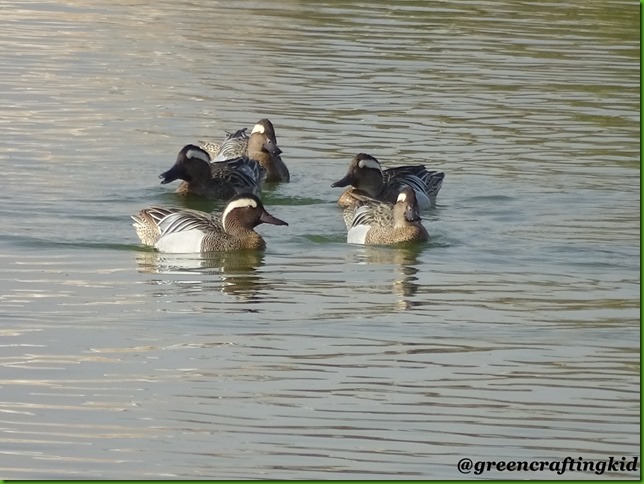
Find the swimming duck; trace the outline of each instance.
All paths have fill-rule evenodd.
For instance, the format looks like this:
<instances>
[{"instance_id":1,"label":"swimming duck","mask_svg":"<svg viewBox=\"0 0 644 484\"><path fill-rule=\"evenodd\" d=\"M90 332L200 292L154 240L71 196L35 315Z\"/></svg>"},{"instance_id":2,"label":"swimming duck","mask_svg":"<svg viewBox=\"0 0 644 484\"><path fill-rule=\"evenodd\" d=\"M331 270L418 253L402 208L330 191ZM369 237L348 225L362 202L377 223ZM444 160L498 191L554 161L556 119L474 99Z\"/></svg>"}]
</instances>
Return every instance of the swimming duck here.
<instances>
[{"instance_id":1,"label":"swimming duck","mask_svg":"<svg viewBox=\"0 0 644 484\"><path fill-rule=\"evenodd\" d=\"M356 191L378 200L396 203L397 197L400 192L407 185L414 189L418 205L422 209L426 209L435 204L436 197L441 187L445 174L442 172L425 170L424 165L404 166L396 167L383 170L378 160L369 154L359 153L352 159L346 176L331 185L333 187L343 187L351 185L339 198L338 203L341 207L355 206L359 205L353 195Z\"/></svg>"},{"instance_id":2,"label":"swimming duck","mask_svg":"<svg viewBox=\"0 0 644 484\"><path fill-rule=\"evenodd\" d=\"M164 253L186 253L245 250L260 250L266 247L265 241L254 229L258 224L288 225L286 222L273 216L267 212L258 197L252 194L241 194L234 197L229 201L220 218L215 218L211 214L195 210L175 208L167 208L155 206L142 210L137 214L131 216L136 233L143 244L151 246Z\"/></svg>"},{"instance_id":3,"label":"swimming duck","mask_svg":"<svg viewBox=\"0 0 644 484\"><path fill-rule=\"evenodd\" d=\"M416 197L415 190L410 187L405 187L399 193L395 204L375 200L367 201L355 210L351 223L348 228L347 243L372 245L381 244L392 244L427 241L430 237L422 224Z\"/></svg>"},{"instance_id":4,"label":"swimming duck","mask_svg":"<svg viewBox=\"0 0 644 484\"><path fill-rule=\"evenodd\" d=\"M184 181L175 191L183 196L192 194L219 200L227 200L236 194L249 192L255 194L259 194L264 176L264 171L257 161L244 157L237 158L211 164L209 154L199 146L189 144L182 148L177 157L175 164L168 170L158 176L162 179L161 184L166 184L179 179Z\"/></svg>"},{"instance_id":5,"label":"swimming duck","mask_svg":"<svg viewBox=\"0 0 644 484\"><path fill-rule=\"evenodd\" d=\"M290 174L280 155L282 151L277 144L274 127L270 120L263 118L252 129L250 136L246 133L246 128L228 134L221 145L206 141L200 141L201 147L210 154L214 162L226 160L234 157L245 156L258 161L265 170L267 182L290 182Z\"/></svg>"}]
</instances>

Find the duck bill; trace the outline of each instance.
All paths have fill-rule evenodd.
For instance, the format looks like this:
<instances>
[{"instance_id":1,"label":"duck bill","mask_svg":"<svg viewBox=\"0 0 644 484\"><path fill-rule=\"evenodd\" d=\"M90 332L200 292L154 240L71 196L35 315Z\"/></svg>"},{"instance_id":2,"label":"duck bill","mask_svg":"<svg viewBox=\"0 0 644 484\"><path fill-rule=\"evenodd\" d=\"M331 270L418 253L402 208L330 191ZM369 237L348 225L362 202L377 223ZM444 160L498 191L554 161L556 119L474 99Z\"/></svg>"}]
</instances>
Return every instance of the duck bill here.
<instances>
[{"instance_id":1,"label":"duck bill","mask_svg":"<svg viewBox=\"0 0 644 484\"><path fill-rule=\"evenodd\" d=\"M266 211L264 211L260 217L260 222L265 223L276 225L281 225L288 226L288 223L284 221L273 216Z\"/></svg>"},{"instance_id":2,"label":"duck bill","mask_svg":"<svg viewBox=\"0 0 644 484\"><path fill-rule=\"evenodd\" d=\"M166 184L181 178L181 174L179 169L178 169L176 165L172 167L172 168L165 172L159 175L159 179L160 177L162 179L161 184Z\"/></svg>"},{"instance_id":3,"label":"duck bill","mask_svg":"<svg viewBox=\"0 0 644 484\"><path fill-rule=\"evenodd\" d=\"M348 173L345 177L335 182L330 186L333 187L345 187L349 185L352 185L354 181L353 177L349 174Z\"/></svg>"},{"instance_id":4,"label":"duck bill","mask_svg":"<svg viewBox=\"0 0 644 484\"><path fill-rule=\"evenodd\" d=\"M263 145L266 150L270 153L275 156L279 155L283 152L282 151L273 140L269 139L268 138Z\"/></svg>"}]
</instances>

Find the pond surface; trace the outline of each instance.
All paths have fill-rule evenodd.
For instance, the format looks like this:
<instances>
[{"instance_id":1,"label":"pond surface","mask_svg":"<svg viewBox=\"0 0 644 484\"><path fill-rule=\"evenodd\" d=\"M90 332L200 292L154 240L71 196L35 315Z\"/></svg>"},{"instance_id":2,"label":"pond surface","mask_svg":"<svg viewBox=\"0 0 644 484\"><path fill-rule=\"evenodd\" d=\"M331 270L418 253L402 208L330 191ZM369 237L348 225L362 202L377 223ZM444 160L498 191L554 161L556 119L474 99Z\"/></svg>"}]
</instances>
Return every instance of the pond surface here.
<instances>
[{"instance_id":1,"label":"pond surface","mask_svg":"<svg viewBox=\"0 0 644 484\"><path fill-rule=\"evenodd\" d=\"M7 2L0 32L0 90L4 93L0 118L0 163L4 180L0 198L0 477L8 479L162 479L166 478L459 479L458 460L488 461L632 458L640 455L640 277L639 12L634 2L549 2L366 2L67 1ZM165 256L140 247L128 216L149 205L186 206L173 192L176 184L161 186L157 175L169 168L183 145L253 124L263 116L272 119L293 180L263 193L265 206L290 227L259 226L269 246L264 253ZM413 248L349 246L332 183L343 176L351 158L360 151L375 155L386 167L420 162L447 174L435 208L423 214L432 241ZM510 472L488 471L478 478L639 478L639 472ZM190 202L193 208L221 211L221 204Z\"/></svg>"}]
</instances>

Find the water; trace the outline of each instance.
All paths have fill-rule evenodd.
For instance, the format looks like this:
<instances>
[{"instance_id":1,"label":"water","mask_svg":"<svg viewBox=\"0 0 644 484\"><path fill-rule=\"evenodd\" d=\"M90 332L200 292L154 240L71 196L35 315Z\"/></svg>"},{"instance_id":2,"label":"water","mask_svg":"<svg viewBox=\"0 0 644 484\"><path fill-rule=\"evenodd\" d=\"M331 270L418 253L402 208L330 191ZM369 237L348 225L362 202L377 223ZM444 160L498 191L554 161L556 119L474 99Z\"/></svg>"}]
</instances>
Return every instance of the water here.
<instances>
[{"instance_id":1,"label":"water","mask_svg":"<svg viewBox=\"0 0 644 484\"><path fill-rule=\"evenodd\" d=\"M638 9L630 2L539 3L335 2L51 2L5 3L0 41L2 112L0 119L0 160L4 181L0 197L0 430L0 475L4 478L308 478L461 478L455 464L465 456L475 461L633 458L640 455L639 48ZM250 125L266 115L273 121L293 182L270 189L263 197L268 210L291 226L258 228L269 244L266 253L168 257L140 248L128 216L149 204L183 204L158 179L184 144ZM376 155L386 166L421 162L447 173L437 208L423 215L432 239L427 245L406 249L348 246L332 183L343 176L352 156L361 151ZM593 472L489 472L479 478L597 478ZM602 477L639 478L638 472L608 472ZM221 205L193 202L189 206L218 211Z\"/></svg>"}]
</instances>

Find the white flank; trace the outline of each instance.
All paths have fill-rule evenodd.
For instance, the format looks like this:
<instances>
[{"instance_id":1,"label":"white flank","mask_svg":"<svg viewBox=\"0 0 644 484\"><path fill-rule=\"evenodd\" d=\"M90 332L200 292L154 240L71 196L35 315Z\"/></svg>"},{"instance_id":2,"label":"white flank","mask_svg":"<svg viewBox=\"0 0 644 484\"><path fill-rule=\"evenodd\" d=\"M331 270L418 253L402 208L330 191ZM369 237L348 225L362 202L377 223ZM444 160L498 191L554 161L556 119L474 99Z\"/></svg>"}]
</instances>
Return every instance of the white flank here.
<instances>
[{"instance_id":1,"label":"white flank","mask_svg":"<svg viewBox=\"0 0 644 484\"><path fill-rule=\"evenodd\" d=\"M256 133L264 134L265 130L263 125L259 124L256 124L253 128L251 132L251 134Z\"/></svg>"},{"instance_id":2,"label":"white flank","mask_svg":"<svg viewBox=\"0 0 644 484\"><path fill-rule=\"evenodd\" d=\"M171 233L162 236L155 244L155 248L164 253L196 253L201 252L201 244L205 234L201 230L195 229L191 230Z\"/></svg>"},{"instance_id":3,"label":"white flank","mask_svg":"<svg viewBox=\"0 0 644 484\"><path fill-rule=\"evenodd\" d=\"M398 195L397 202L405 202L407 198L406 194L403 192L402 192Z\"/></svg>"},{"instance_id":4,"label":"white flank","mask_svg":"<svg viewBox=\"0 0 644 484\"><path fill-rule=\"evenodd\" d=\"M375 169L381 172L381 168L380 164L376 161L372 159L364 159L359 161L358 166L358 167L363 168L368 168Z\"/></svg>"},{"instance_id":5,"label":"white flank","mask_svg":"<svg viewBox=\"0 0 644 484\"><path fill-rule=\"evenodd\" d=\"M366 225L359 225L350 228L347 235L347 242L354 244L365 244L366 236L371 227Z\"/></svg>"},{"instance_id":6,"label":"white flank","mask_svg":"<svg viewBox=\"0 0 644 484\"><path fill-rule=\"evenodd\" d=\"M186 157L190 159L195 158L200 159L207 162L210 162L210 159L206 152L202 152L204 151L189 149L186 154Z\"/></svg>"}]
</instances>

